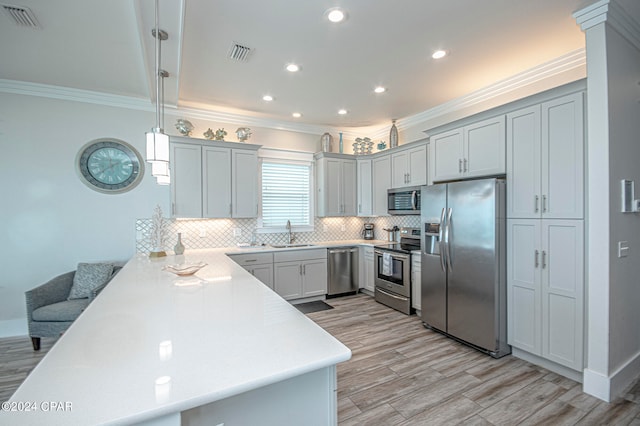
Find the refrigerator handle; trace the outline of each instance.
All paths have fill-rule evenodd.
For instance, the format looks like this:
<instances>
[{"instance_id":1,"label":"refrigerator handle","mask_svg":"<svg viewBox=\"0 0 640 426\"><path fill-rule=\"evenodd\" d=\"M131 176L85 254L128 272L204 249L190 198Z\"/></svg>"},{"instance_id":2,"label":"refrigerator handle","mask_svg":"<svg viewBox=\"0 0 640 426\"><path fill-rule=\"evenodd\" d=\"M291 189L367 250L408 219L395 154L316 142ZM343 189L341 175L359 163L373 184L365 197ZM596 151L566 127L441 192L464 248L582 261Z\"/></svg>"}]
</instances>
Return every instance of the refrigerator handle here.
<instances>
[{"instance_id":1,"label":"refrigerator handle","mask_svg":"<svg viewBox=\"0 0 640 426\"><path fill-rule=\"evenodd\" d=\"M443 272L446 272L445 259L445 252L444 245L445 243L444 238L445 216L445 208L443 208L441 214L438 241L439 247L439 253L440 265Z\"/></svg>"},{"instance_id":2,"label":"refrigerator handle","mask_svg":"<svg viewBox=\"0 0 640 426\"><path fill-rule=\"evenodd\" d=\"M451 253L450 242L451 226L452 208L448 208L446 223L446 258L449 272L452 272L452 264Z\"/></svg>"}]
</instances>

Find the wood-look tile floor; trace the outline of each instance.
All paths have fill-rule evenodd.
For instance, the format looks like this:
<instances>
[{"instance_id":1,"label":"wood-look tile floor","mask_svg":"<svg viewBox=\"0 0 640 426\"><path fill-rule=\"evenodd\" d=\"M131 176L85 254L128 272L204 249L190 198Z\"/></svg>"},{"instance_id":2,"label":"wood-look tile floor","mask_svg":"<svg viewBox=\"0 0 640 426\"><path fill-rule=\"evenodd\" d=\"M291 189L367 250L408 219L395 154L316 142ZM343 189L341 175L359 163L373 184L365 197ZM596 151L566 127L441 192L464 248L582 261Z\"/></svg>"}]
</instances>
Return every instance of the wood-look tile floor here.
<instances>
[{"instance_id":1,"label":"wood-look tile floor","mask_svg":"<svg viewBox=\"0 0 640 426\"><path fill-rule=\"evenodd\" d=\"M624 397L608 404L582 392L580 384L510 355L496 360L425 328L417 316L407 316L375 302L369 295L359 295L326 300L334 309L307 314L315 321L352 350L352 360L338 365L338 417L340 425L514 425L640 425L640 383L630 388ZM29 337L0 338L0 402L6 401L54 343L55 339L43 339L41 352L33 352Z\"/></svg>"},{"instance_id":2,"label":"wood-look tile floor","mask_svg":"<svg viewBox=\"0 0 640 426\"><path fill-rule=\"evenodd\" d=\"M424 327L417 316L407 316L375 302L369 295L360 295L326 300L335 309L307 314L317 323L341 341L352 350L352 360L338 365L338 417L340 425L517 425L640 425L640 384L630 388L625 397L608 404L581 391L582 385L537 366L509 355L497 360Z\"/></svg>"}]
</instances>

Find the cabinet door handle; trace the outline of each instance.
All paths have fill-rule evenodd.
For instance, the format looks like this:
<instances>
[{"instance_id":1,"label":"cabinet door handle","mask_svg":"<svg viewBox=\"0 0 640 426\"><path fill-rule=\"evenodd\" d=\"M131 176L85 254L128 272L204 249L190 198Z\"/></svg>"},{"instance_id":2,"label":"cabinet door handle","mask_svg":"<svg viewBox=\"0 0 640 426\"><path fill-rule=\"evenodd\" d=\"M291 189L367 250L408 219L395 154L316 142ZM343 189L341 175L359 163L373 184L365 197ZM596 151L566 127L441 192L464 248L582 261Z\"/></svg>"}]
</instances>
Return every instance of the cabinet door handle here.
<instances>
[{"instance_id":1,"label":"cabinet door handle","mask_svg":"<svg viewBox=\"0 0 640 426\"><path fill-rule=\"evenodd\" d=\"M464 159L463 162L463 172L467 172L468 170L467 164L468 160L466 159Z\"/></svg>"},{"instance_id":2,"label":"cabinet door handle","mask_svg":"<svg viewBox=\"0 0 640 426\"><path fill-rule=\"evenodd\" d=\"M232 215L232 205L230 202L229 207L229 215Z\"/></svg>"},{"instance_id":3,"label":"cabinet door handle","mask_svg":"<svg viewBox=\"0 0 640 426\"><path fill-rule=\"evenodd\" d=\"M539 251L537 250L535 250L534 261L534 267L537 268L538 268L539 264Z\"/></svg>"},{"instance_id":4,"label":"cabinet door handle","mask_svg":"<svg viewBox=\"0 0 640 426\"><path fill-rule=\"evenodd\" d=\"M302 272L302 265L299 265L299 275L300 275L304 274Z\"/></svg>"},{"instance_id":5,"label":"cabinet door handle","mask_svg":"<svg viewBox=\"0 0 640 426\"><path fill-rule=\"evenodd\" d=\"M361 204L359 204L358 207L359 214L360 213L362 212Z\"/></svg>"},{"instance_id":6,"label":"cabinet door handle","mask_svg":"<svg viewBox=\"0 0 640 426\"><path fill-rule=\"evenodd\" d=\"M306 265L302 265L303 269L303 275L306 275Z\"/></svg>"},{"instance_id":7,"label":"cabinet door handle","mask_svg":"<svg viewBox=\"0 0 640 426\"><path fill-rule=\"evenodd\" d=\"M542 254L542 267L543 269L546 268L547 264L546 263L546 253L543 249Z\"/></svg>"},{"instance_id":8,"label":"cabinet door handle","mask_svg":"<svg viewBox=\"0 0 640 426\"><path fill-rule=\"evenodd\" d=\"M537 213L539 212L539 197L540 196L536 195L534 197L534 212Z\"/></svg>"},{"instance_id":9,"label":"cabinet door handle","mask_svg":"<svg viewBox=\"0 0 640 426\"><path fill-rule=\"evenodd\" d=\"M546 195L543 195L542 198L542 212L546 212L547 210L547 199Z\"/></svg>"},{"instance_id":10,"label":"cabinet door handle","mask_svg":"<svg viewBox=\"0 0 640 426\"><path fill-rule=\"evenodd\" d=\"M459 173L462 173L462 159L459 159Z\"/></svg>"},{"instance_id":11,"label":"cabinet door handle","mask_svg":"<svg viewBox=\"0 0 640 426\"><path fill-rule=\"evenodd\" d=\"M175 216L176 212L175 214L175 203L172 203L172 216Z\"/></svg>"}]
</instances>

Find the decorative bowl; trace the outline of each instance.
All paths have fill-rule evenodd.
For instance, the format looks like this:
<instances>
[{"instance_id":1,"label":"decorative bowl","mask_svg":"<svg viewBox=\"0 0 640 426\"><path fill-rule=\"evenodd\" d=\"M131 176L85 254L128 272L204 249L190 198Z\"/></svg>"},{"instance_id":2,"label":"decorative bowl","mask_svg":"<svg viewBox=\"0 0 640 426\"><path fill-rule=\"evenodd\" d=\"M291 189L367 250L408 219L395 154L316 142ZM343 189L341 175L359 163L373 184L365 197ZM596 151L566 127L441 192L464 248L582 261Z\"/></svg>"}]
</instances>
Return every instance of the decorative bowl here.
<instances>
[{"instance_id":1,"label":"decorative bowl","mask_svg":"<svg viewBox=\"0 0 640 426\"><path fill-rule=\"evenodd\" d=\"M186 263L182 264L167 265L162 269L180 276L185 276L192 275L199 271L202 268L208 264L202 262L191 264Z\"/></svg>"}]
</instances>

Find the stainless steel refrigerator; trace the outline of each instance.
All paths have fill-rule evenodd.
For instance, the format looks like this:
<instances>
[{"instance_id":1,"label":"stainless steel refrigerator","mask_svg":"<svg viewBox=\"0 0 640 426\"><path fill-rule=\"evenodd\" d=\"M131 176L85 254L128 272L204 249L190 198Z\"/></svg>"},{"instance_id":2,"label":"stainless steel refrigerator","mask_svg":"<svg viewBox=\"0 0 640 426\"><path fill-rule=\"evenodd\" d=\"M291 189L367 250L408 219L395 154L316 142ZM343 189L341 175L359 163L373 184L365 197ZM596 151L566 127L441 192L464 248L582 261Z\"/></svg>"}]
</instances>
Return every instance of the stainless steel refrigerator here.
<instances>
[{"instance_id":1,"label":"stainless steel refrigerator","mask_svg":"<svg viewBox=\"0 0 640 426\"><path fill-rule=\"evenodd\" d=\"M477 348L497 358L512 352L506 340L506 233L505 180L492 178L439 184L421 187L421 220L422 224L421 253L421 312L424 325Z\"/></svg>"}]
</instances>

